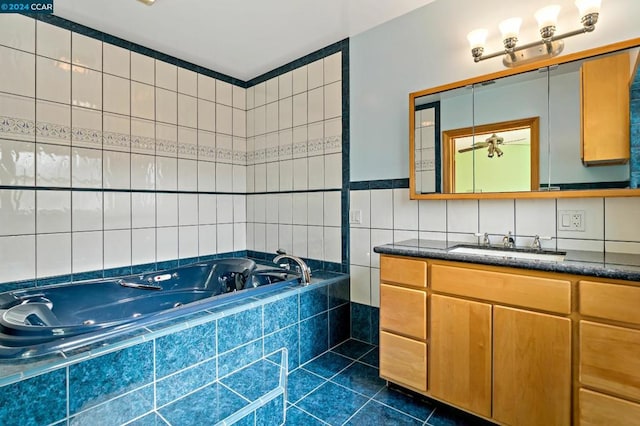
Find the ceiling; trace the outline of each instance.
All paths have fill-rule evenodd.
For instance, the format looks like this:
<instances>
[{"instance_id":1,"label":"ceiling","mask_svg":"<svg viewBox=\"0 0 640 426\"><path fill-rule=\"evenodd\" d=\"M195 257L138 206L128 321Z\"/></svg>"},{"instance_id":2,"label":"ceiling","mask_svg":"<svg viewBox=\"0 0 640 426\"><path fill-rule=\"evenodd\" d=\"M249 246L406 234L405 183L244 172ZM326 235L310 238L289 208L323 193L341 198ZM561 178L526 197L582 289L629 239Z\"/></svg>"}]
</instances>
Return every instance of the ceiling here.
<instances>
[{"instance_id":1,"label":"ceiling","mask_svg":"<svg viewBox=\"0 0 640 426\"><path fill-rule=\"evenodd\" d=\"M55 0L55 15L239 79L246 81L333 43L352 36L425 5L436 0L170 0L156 0L152 7L135 0Z\"/></svg>"}]
</instances>

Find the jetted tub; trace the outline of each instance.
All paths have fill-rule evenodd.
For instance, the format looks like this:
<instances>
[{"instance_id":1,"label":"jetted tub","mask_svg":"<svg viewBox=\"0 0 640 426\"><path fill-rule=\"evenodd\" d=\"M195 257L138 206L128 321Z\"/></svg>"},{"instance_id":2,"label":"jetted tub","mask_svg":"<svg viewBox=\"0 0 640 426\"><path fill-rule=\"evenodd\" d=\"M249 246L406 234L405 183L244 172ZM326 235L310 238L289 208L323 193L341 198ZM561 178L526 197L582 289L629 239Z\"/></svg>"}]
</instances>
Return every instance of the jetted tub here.
<instances>
[{"instance_id":1,"label":"jetted tub","mask_svg":"<svg viewBox=\"0 0 640 426\"><path fill-rule=\"evenodd\" d=\"M69 351L94 342L128 332L136 328L212 307L224 301L255 295L260 292L299 283L299 275L280 268L260 266L250 259L230 258L197 263L163 271L103 280L48 286L0 293L0 359L24 359L64 351Z\"/></svg>"}]
</instances>

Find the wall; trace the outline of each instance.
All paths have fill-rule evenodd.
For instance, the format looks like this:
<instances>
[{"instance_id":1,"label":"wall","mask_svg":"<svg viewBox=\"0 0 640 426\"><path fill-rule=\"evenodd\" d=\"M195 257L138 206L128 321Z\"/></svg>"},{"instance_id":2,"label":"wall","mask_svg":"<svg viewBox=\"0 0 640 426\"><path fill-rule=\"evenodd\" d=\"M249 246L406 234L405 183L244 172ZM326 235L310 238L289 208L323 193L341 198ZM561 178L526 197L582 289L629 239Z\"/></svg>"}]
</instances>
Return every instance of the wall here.
<instances>
[{"instance_id":1,"label":"wall","mask_svg":"<svg viewBox=\"0 0 640 426\"><path fill-rule=\"evenodd\" d=\"M516 2L507 5L496 0L477 2L461 0L439 0L352 38L350 43L351 111L350 117L351 177L350 209L363 211L362 224L350 224L350 262L352 301L360 305L379 306L379 257L371 250L376 245L413 238L476 242L475 232L488 232L495 243L509 230L515 232L518 245L529 245L535 234L554 238L542 244L551 248L640 253L640 228L631 225L640 213L640 198L607 198L543 200L456 200L410 201L405 179L408 175L408 93L500 70L502 66L500 59L473 64L465 33L480 26L490 28L488 51L500 50L497 24L506 17L519 15L525 18L521 33L524 41L537 38L533 13L546 3ZM601 18L595 32L566 40L565 54L640 36L640 32L632 16L640 16L640 3L631 0L602 3ZM556 231L557 212L564 209L585 210L586 232ZM563 7L558 28L574 29L578 26L577 10L571 0L557 1Z\"/></svg>"}]
</instances>

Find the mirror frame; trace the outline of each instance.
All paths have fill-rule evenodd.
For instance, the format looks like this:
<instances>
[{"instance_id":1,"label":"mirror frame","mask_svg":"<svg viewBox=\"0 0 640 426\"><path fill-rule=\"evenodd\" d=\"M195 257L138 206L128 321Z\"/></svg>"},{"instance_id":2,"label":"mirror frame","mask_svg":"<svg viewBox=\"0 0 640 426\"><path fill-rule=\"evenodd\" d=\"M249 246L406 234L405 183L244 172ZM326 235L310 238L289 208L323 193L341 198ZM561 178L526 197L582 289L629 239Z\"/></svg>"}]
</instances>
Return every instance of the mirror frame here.
<instances>
[{"instance_id":1,"label":"mirror frame","mask_svg":"<svg viewBox=\"0 0 640 426\"><path fill-rule=\"evenodd\" d=\"M522 66L475 77L415 92L409 94L409 173L410 199L513 199L536 198L578 198L601 197L629 197L640 196L640 189L623 188L619 189L602 189L518 192L471 193L436 193L422 194L416 193L414 154L415 142L414 138L415 116L415 100L420 97L501 78L549 66L558 65L599 55L606 54L626 49L640 46L640 37L549 59Z\"/></svg>"}]
</instances>

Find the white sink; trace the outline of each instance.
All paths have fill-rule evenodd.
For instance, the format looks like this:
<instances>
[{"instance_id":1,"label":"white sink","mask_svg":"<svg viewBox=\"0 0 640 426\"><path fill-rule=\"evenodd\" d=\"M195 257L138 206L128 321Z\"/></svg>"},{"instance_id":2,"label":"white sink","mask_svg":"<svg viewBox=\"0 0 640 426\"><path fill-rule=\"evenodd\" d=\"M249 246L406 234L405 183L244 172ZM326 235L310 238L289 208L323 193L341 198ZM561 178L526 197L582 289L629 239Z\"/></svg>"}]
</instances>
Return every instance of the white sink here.
<instances>
[{"instance_id":1,"label":"white sink","mask_svg":"<svg viewBox=\"0 0 640 426\"><path fill-rule=\"evenodd\" d=\"M449 253L467 254L483 256L501 257L508 258L514 258L530 260L538 260L560 262L564 260L566 253L558 252L559 253L541 252L521 251L506 249L459 246L448 250Z\"/></svg>"}]
</instances>

